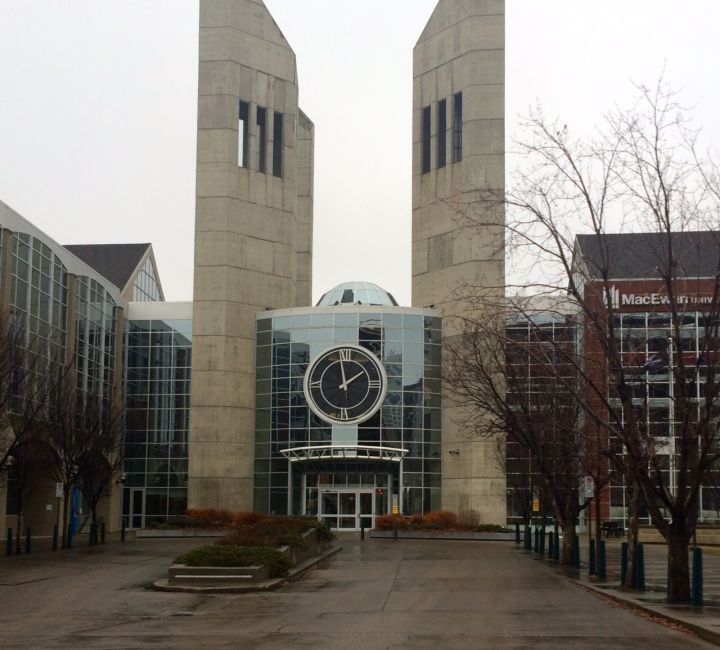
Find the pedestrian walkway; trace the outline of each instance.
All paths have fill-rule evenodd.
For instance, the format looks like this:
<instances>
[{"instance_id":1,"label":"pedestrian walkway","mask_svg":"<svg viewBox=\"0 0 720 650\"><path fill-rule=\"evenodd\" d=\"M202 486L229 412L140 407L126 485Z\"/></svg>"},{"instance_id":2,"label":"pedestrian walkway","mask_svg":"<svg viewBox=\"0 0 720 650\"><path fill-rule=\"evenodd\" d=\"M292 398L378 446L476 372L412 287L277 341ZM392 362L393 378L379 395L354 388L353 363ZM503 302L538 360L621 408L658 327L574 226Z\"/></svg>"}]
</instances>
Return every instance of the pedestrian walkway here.
<instances>
[{"instance_id":1,"label":"pedestrian walkway","mask_svg":"<svg viewBox=\"0 0 720 650\"><path fill-rule=\"evenodd\" d=\"M599 583L596 577L588 575L588 536L580 536L581 557L581 569L569 574L587 587L614 599L630 607L643 609L650 614L664 618L670 622L686 626L694 630L704 638L720 645L720 557L714 547L704 549L703 557L704 573L704 597L705 605L702 609L689 606L671 605L666 602L667 578L667 549L665 545L657 544L644 544L646 589L642 592L620 588L620 563L622 539L606 539L606 558L607 580ZM539 559L537 555L519 551L519 553ZM550 566L555 566L553 562L546 560Z\"/></svg>"},{"instance_id":2,"label":"pedestrian walkway","mask_svg":"<svg viewBox=\"0 0 720 650\"><path fill-rule=\"evenodd\" d=\"M0 646L4 648L134 648L273 649L312 648L340 650L409 649L455 650L502 649L624 649L651 647L655 650L694 650L713 647L690 634L656 624L584 590L546 562L515 549L513 543L493 542L366 539L345 535L339 540L344 550L276 593L201 596L148 591L147 586L164 573L172 558L189 547L190 540L140 540L77 552L0 560Z\"/></svg>"}]
</instances>

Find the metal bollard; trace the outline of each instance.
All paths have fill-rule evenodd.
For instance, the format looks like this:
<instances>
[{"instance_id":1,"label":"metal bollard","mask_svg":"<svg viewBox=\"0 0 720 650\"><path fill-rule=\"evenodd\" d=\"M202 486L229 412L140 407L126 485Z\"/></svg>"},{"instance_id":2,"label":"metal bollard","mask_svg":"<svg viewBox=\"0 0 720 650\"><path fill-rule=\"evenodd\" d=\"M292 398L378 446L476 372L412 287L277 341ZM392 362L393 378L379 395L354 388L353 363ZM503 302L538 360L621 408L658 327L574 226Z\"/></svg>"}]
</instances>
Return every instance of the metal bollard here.
<instances>
[{"instance_id":1,"label":"metal bollard","mask_svg":"<svg viewBox=\"0 0 720 650\"><path fill-rule=\"evenodd\" d=\"M621 557L620 578L620 582L621 586L625 586L627 578L628 560L628 542L622 542L621 547Z\"/></svg>"},{"instance_id":2,"label":"metal bollard","mask_svg":"<svg viewBox=\"0 0 720 650\"><path fill-rule=\"evenodd\" d=\"M122 518L121 526L120 541L124 543L125 542L126 532L126 527L125 520L126 519Z\"/></svg>"},{"instance_id":3,"label":"metal bollard","mask_svg":"<svg viewBox=\"0 0 720 650\"><path fill-rule=\"evenodd\" d=\"M89 546L92 546L96 544L96 525L93 523L91 523L89 531L89 536L88 540Z\"/></svg>"},{"instance_id":4,"label":"metal bollard","mask_svg":"<svg viewBox=\"0 0 720 650\"><path fill-rule=\"evenodd\" d=\"M636 576L635 585L636 589L643 591L645 590L645 574L644 551L644 547L642 543L638 543L636 546L635 563L635 578Z\"/></svg>"},{"instance_id":5,"label":"metal bollard","mask_svg":"<svg viewBox=\"0 0 720 650\"><path fill-rule=\"evenodd\" d=\"M31 527L27 527L25 533L25 554L31 554L32 550L32 542Z\"/></svg>"},{"instance_id":6,"label":"metal bollard","mask_svg":"<svg viewBox=\"0 0 720 650\"><path fill-rule=\"evenodd\" d=\"M531 549L531 530L529 526L525 526L524 537L524 550L529 552Z\"/></svg>"},{"instance_id":7,"label":"metal bollard","mask_svg":"<svg viewBox=\"0 0 720 650\"><path fill-rule=\"evenodd\" d=\"M519 523L515 523L515 539L516 545L520 545L521 541L520 536L520 527Z\"/></svg>"},{"instance_id":8,"label":"metal bollard","mask_svg":"<svg viewBox=\"0 0 720 650\"><path fill-rule=\"evenodd\" d=\"M397 521L394 521L393 524L393 538L396 542L398 539L398 528Z\"/></svg>"},{"instance_id":9,"label":"metal bollard","mask_svg":"<svg viewBox=\"0 0 720 650\"><path fill-rule=\"evenodd\" d=\"M554 550L554 555L553 557L554 561L559 563L560 559L560 544L559 533L556 525L554 535L555 539Z\"/></svg>"},{"instance_id":10,"label":"metal bollard","mask_svg":"<svg viewBox=\"0 0 720 650\"><path fill-rule=\"evenodd\" d=\"M7 529L6 546L6 556L12 556L13 542L13 531L12 527Z\"/></svg>"},{"instance_id":11,"label":"metal bollard","mask_svg":"<svg viewBox=\"0 0 720 650\"><path fill-rule=\"evenodd\" d=\"M58 525L56 524L53 528L53 535L52 548L53 552L58 550L59 533L58 529Z\"/></svg>"},{"instance_id":12,"label":"metal bollard","mask_svg":"<svg viewBox=\"0 0 720 650\"><path fill-rule=\"evenodd\" d=\"M702 548L695 546L693 549L692 580L691 589L691 601L693 606L698 607L704 607L703 584L703 569Z\"/></svg>"},{"instance_id":13,"label":"metal bollard","mask_svg":"<svg viewBox=\"0 0 720 650\"><path fill-rule=\"evenodd\" d=\"M596 575L596 563L595 542L594 538L589 540L588 561L588 575Z\"/></svg>"},{"instance_id":14,"label":"metal bollard","mask_svg":"<svg viewBox=\"0 0 720 650\"><path fill-rule=\"evenodd\" d=\"M606 542L602 540L599 545L599 559L598 574L598 578L603 581L607 579L606 560Z\"/></svg>"},{"instance_id":15,"label":"metal bollard","mask_svg":"<svg viewBox=\"0 0 720 650\"><path fill-rule=\"evenodd\" d=\"M534 534L534 551L536 554L539 553L539 527L535 525Z\"/></svg>"},{"instance_id":16,"label":"metal bollard","mask_svg":"<svg viewBox=\"0 0 720 650\"><path fill-rule=\"evenodd\" d=\"M544 524L540 527L540 546L539 551L541 556L544 556L545 553L546 539L545 527Z\"/></svg>"},{"instance_id":17,"label":"metal bollard","mask_svg":"<svg viewBox=\"0 0 720 650\"><path fill-rule=\"evenodd\" d=\"M579 538L576 533L574 537L573 554L573 566L576 568L580 568L580 559L581 561L580 552Z\"/></svg>"},{"instance_id":18,"label":"metal bollard","mask_svg":"<svg viewBox=\"0 0 720 650\"><path fill-rule=\"evenodd\" d=\"M548 533L548 559L552 560L554 557L554 534L552 531Z\"/></svg>"},{"instance_id":19,"label":"metal bollard","mask_svg":"<svg viewBox=\"0 0 720 650\"><path fill-rule=\"evenodd\" d=\"M101 524L100 535L100 543L104 545L105 543L106 545L106 532L104 520Z\"/></svg>"},{"instance_id":20,"label":"metal bollard","mask_svg":"<svg viewBox=\"0 0 720 650\"><path fill-rule=\"evenodd\" d=\"M73 525L69 524L67 530L67 541L66 548L68 549L72 549L72 537L73 539L72 530L72 526Z\"/></svg>"},{"instance_id":21,"label":"metal bollard","mask_svg":"<svg viewBox=\"0 0 720 650\"><path fill-rule=\"evenodd\" d=\"M364 542L365 536L365 522L363 518L361 516L360 527L360 540Z\"/></svg>"}]
</instances>

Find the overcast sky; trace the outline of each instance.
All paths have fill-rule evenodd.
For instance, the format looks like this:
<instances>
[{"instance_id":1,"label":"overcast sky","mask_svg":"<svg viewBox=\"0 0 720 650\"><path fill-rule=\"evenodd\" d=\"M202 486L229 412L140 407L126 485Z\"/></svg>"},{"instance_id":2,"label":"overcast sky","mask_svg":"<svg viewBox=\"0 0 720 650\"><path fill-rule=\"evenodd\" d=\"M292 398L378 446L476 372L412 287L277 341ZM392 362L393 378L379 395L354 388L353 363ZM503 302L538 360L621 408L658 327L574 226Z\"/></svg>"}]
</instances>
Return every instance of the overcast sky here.
<instances>
[{"instance_id":1,"label":"overcast sky","mask_svg":"<svg viewBox=\"0 0 720 650\"><path fill-rule=\"evenodd\" d=\"M153 242L168 300L190 300L192 280L197 82L197 0L0 0L0 199L62 243ZM265 0L297 55L301 106L316 124L314 298L339 282L356 279L375 281L394 293L402 304L410 303L411 119L412 49L436 2L431 0ZM720 37L720 3L715 0L607 0L593 3L574 0L507 0L506 112L508 145L518 116L538 102L581 134L591 128L613 104L627 105L633 94L630 80L653 84L664 66L666 78L694 108L695 119L715 146L720 144Z\"/></svg>"}]
</instances>

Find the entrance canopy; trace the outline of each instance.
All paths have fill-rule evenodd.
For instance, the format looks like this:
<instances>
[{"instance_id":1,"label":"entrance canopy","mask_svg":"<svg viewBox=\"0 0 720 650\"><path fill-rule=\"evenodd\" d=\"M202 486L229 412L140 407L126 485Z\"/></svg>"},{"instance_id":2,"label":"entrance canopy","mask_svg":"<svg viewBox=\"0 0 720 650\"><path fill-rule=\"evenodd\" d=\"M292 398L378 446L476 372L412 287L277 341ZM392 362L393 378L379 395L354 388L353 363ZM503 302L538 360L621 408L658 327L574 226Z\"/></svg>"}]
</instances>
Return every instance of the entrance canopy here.
<instances>
[{"instance_id":1,"label":"entrance canopy","mask_svg":"<svg viewBox=\"0 0 720 650\"><path fill-rule=\"evenodd\" d=\"M322 464L327 462L334 463L342 462L349 463L399 463L409 450L398 447L381 447L370 445L317 445L310 447L291 447L287 449L281 449L280 453L292 463L303 463Z\"/></svg>"}]
</instances>

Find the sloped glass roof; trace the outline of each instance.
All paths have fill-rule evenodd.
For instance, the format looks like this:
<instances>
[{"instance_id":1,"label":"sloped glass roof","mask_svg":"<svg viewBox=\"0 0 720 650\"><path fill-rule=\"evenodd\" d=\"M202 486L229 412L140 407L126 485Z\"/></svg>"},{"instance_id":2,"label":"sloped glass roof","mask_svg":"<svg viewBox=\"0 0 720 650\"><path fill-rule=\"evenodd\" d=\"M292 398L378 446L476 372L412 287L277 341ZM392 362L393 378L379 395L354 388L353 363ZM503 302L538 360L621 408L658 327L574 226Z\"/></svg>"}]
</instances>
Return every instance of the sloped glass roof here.
<instances>
[{"instance_id":1,"label":"sloped glass roof","mask_svg":"<svg viewBox=\"0 0 720 650\"><path fill-rule=\"evenodd\" d=\"M320 299L317 304L318 307L341 305L354 305L398 306L397 300L391 294L381 287L373 283L367 282L355 281L340 284L325 293Z\"/></svg>"}]
</instances>

